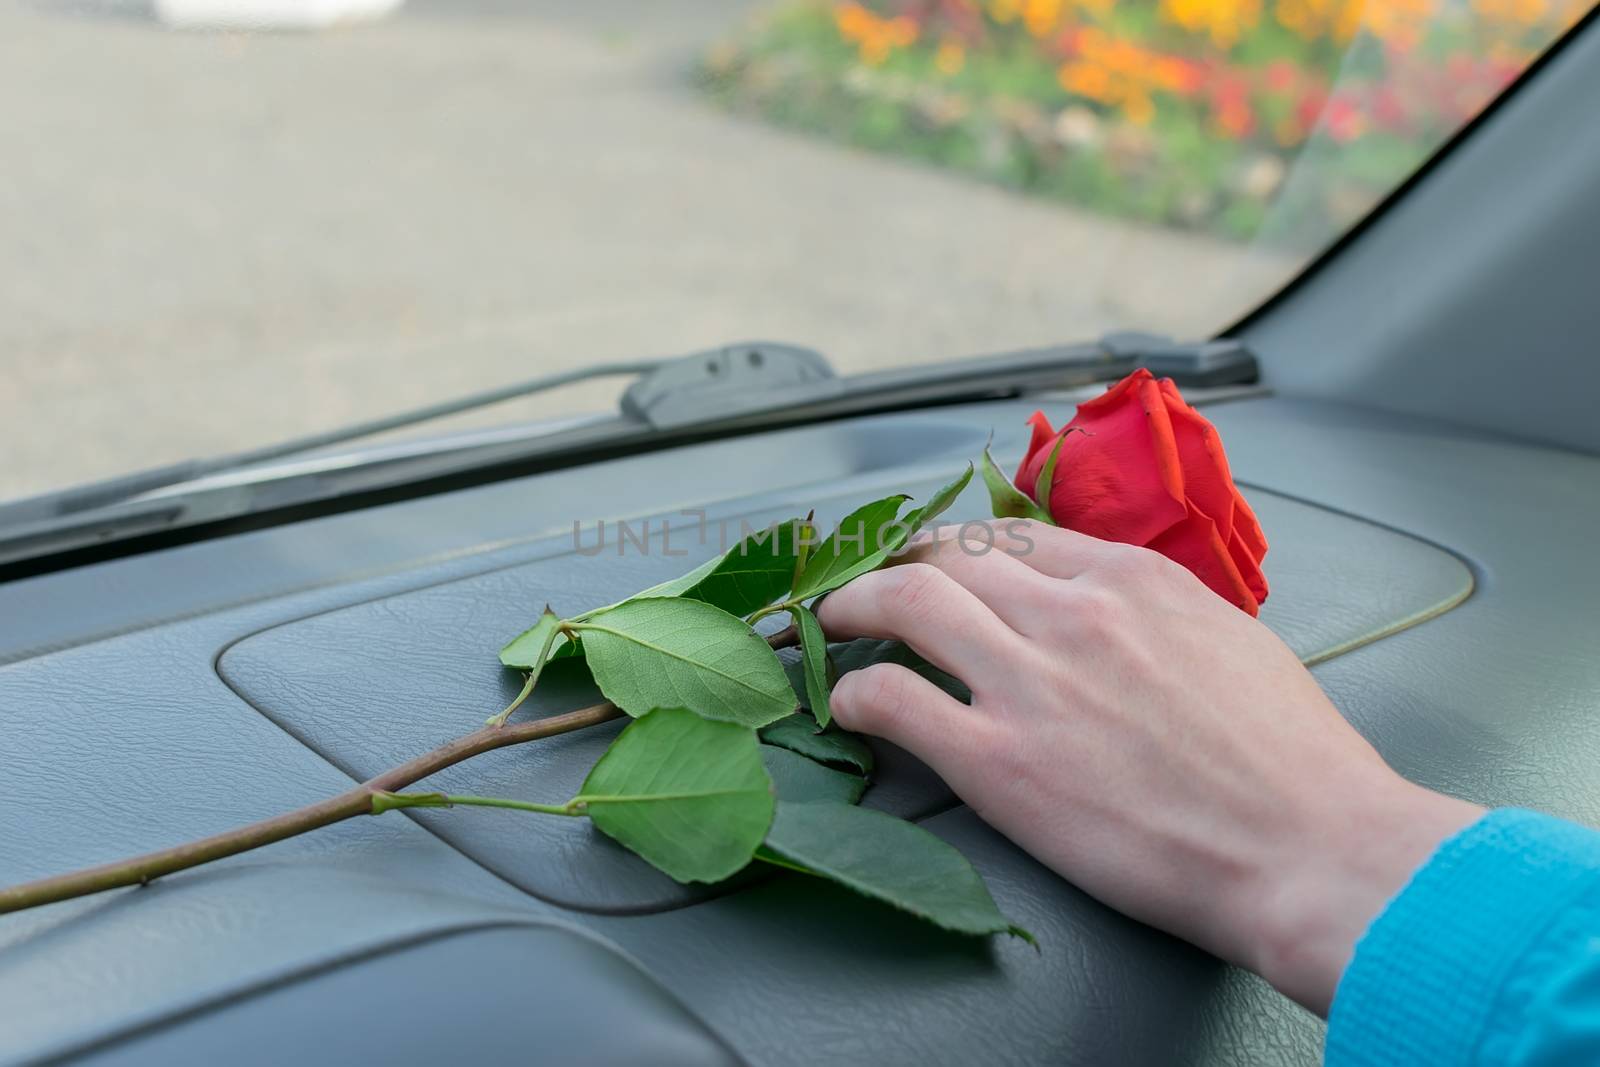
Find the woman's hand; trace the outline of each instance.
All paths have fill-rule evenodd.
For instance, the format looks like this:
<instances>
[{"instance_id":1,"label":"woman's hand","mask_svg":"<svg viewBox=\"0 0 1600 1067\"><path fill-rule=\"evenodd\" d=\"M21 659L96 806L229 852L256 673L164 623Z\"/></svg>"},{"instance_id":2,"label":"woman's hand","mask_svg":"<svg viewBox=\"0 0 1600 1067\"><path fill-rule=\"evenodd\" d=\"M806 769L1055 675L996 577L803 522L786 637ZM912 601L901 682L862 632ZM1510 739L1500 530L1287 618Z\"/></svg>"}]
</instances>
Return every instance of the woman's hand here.
<instances>
[{"instance_id":1,"label":"woman's hand","mask_svg":"<svg viewBox=\"0 0 1600 1067\"><path fill-rule=\"evenodd\" d=\"M1216 596L1187 571L1153 552L1019 520L992 523L993 538L923 540L899 565L863 576L822 601L818 614L831 640L868 637L900 639L972 688L972 704L962 704L907 668L882 663L840 677L830 704L844 727L882 736L926 760L981 817L1070 881L1109 905L1253 970L1305 1006L1324 1014L1358 937L1441 840L1474 821L1483 810L1400 779L1342 718L1290 650L1264 626Z\"/></svg>"}]
</instances>

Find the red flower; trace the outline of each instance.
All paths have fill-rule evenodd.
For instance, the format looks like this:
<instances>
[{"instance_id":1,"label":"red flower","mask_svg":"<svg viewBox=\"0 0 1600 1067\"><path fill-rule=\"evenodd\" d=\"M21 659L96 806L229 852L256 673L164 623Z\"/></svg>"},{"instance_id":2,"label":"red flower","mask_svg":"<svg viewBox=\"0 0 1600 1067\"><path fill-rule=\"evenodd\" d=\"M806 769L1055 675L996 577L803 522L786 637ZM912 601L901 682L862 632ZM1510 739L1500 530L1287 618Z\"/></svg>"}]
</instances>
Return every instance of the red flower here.
<instances>
[{"instance_id":1,"label":"red flower","mask_svg":"<svg viewBox=\"0 0 1600 1067\"><path fill-rule=\"evenodd\" d=\"M1365 117L1360 107L1347 97L1337 96L1329 101L1324 112L1323 121L1331 139L1338 143L1347 143L1356 139L1365 131L1366 125Z\"/></svg>"},{"instance_id":2,"label":"red flower","mask_svg":"<svg viewBox=\"0 0 1600 1067\"><path fill-rule=\"evenodd\" d=\"M1280 59L1273 61L1266 66L1264 72L1264 83L1271 92L1288 93L1300 80L1299 72L1295 65L1287 60Z\"/></svg>"},{"instance_id":3,"label":"red flower","mask_svg":"<svg viewBox=\"0 0 1600 1067\"><path fill-rule=\"evenodd\" d=\"M1253 616L1269 592L1260 565L1268 547L1254 514L1235 487L1215 427L1184 401L1170 378L1158 380L1141 368L1098 397L1080 405L1074 419L1061 431L1054 431L1041 411L1030 418L1034 437L1016 477L1017 488L1031 496L1041 470L1059 438L1065 434L1047 501L1039 501L1058 525L1103 539L1139 545L1158 551L1191 570L1211 589Z\"/></svg>"}]
</instances>

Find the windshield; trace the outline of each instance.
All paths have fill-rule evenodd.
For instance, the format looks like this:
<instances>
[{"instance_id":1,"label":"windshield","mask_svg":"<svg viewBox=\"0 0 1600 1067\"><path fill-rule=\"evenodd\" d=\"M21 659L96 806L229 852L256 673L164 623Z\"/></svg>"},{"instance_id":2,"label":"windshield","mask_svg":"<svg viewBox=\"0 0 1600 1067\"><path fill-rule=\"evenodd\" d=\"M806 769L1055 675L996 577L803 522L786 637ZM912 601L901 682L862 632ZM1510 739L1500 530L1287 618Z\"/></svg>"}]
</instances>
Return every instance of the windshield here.
<instances>
[{"instance_id":1,"label":"windshield","mask_svg":"<svg viewBox=\"0 0 1600 1067\"><path fill-rule=\"evenodd\" d=\"M1 500L166 463L243 450L538 375L761 338L812 346L845 374L1092 337L1124 327L1198 337L1222 328L1297 271L1492 98L1588 7L1584 0L700 0L81 0L0 0L0 130L11 150L0 194L0 306ZM425 432L613 409L622 380L596 381L428 426Z\"/></svg>"}]
</instances>

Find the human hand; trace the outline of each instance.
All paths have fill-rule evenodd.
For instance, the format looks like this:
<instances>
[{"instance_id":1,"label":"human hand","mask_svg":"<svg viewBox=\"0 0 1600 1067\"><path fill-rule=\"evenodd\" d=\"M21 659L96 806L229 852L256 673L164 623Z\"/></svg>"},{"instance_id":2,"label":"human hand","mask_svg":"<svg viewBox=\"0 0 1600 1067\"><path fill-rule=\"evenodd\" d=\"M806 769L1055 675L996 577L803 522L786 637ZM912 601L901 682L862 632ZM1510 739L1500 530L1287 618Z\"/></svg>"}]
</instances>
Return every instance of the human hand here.
<instances>
[{"instance_id":1,"label":"human hand","mask_svg":"<svg viewBox=\"0 0 1600 1067\"><path fill-rule=\"evenodd\" d=\"M1156 553L1022 520L995 522L992 540L924 539L897 565L861 577L823 600L817 614L832 641L863 637L899 639L973 690L968 707L905 667L880 663L840 677L830 703L842 726L886 738L924 759L985 820L1067 879L1108 905L1259 973L1281 991L1324 1015L1355 943L1375 916L1444 838L1476 820L1483 809L1406 782L1345 722L1292 652L1266 627L1216 596L1187 571Z\"/></svg>"}]
</instances>

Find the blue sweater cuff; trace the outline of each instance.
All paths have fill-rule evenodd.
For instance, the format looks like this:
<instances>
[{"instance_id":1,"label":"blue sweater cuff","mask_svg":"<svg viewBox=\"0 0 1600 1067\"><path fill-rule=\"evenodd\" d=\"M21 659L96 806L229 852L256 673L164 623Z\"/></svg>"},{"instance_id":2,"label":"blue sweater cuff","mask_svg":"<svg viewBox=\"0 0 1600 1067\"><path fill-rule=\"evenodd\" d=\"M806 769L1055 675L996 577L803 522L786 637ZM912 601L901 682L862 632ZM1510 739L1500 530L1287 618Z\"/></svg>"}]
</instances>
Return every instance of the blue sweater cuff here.
<instances>
[{"instance_id":1,"label":"blue sweater cuff","mask_svg":"<svg viewBox=\"0 0 1600 1067\"><path fill-rule=\"evenodd\" d=\"M1397 1067L1423 1063L1444 1065L1469 1064L1491 1044L1507 1044L1517 1035L1495 1030L1508 1014L1500 1002L1520 965L1567 909L1582 898L1600 874L1600 834L1564 820L1521 809L1497 809L1445 842L1368 928L1342 977L1330 1012L1324 1059L1327 1067Z\"/></svg>"}]
</instances>

